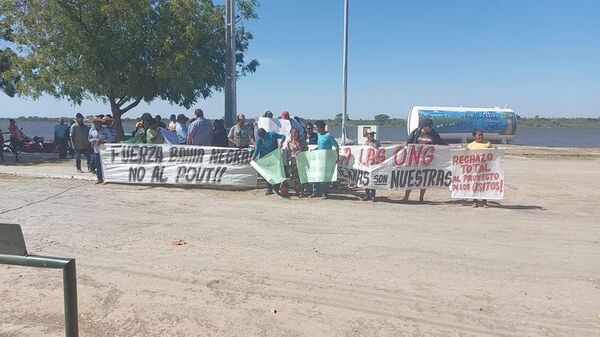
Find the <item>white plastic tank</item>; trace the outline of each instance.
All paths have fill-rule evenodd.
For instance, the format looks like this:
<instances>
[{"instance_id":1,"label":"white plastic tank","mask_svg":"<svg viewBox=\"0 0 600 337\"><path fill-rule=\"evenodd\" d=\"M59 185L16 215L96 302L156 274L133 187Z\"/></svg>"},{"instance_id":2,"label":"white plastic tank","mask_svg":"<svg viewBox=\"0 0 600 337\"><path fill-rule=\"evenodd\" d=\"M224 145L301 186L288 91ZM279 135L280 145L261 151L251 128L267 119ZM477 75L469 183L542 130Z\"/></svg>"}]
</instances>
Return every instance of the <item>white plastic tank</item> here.
<instances>
[{"instance_id":1,"label":"white plastic tank","mask_svg":"<svg viewBox=\"0 0 600 337\"><path fill-rule=\"evenodd\" d=\"M432 119L434 127L443 139L447 141L464 141L472 139L472 132L476 129L481 129L486 139L497 142L512 143L517 127L517 122L516 115L512 109L495 107L491 108L450 107L428 106L414 106L410 111L407 118L407 132L409 134L420 125L421 121L428 118Z\"/></svg>"}]
</instances>

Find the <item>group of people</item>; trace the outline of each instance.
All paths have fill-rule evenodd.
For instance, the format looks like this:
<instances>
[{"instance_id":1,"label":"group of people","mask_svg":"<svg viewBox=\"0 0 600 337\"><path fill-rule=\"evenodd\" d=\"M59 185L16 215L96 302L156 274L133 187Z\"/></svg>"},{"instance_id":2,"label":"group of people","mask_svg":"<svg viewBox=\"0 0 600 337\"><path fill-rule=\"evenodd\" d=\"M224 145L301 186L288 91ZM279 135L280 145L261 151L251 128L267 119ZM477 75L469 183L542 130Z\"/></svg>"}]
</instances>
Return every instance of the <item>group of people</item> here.
<instances>
[{"instance_id":1,"label":"group of people","mask_svg":"<svg viewBox=\"0 0 600 337\"><path fill-rule=\"evenodd\" d=\"M89 172L96 174L97 179L97 183L103 183L102 167L99 154L99 148L102 144L116 141L112 116L97 116L92 118L93 125L91 127L85 124L83 115L77 112L75 122L68 128L68 140L60 140L59 143L69 141L74 151L75 163L76 168L79 173L83 172L81 166L81 157L83 154L86 158L87 167ZM55 128L55 138L57 129L59 130L62 128Z\"/></svg>"},{"instance_id":2,"label":"group of people","mask_svg":"<svg viewBox=\"0 0 600 337\"><path fill-rule=\"evenodd\" d=\"M422 120L419 127L413 130L408 136L405 144L449 145L443 140L439 134L433 127L433 119L427 118ZM487 149L492 147L491 143L483 138L483 131L479 129L475 129L472 133L474 140L467 145L467 149L473 150L476 149ZM367 130L367 139L363 145L378 148L382 145L375 137L375 131L371 130ZM365 195L361 196L361 200L368 201L366 200L375 201L376 189L365 189ZM473 202L473 207L488 207L487 200L483 199L480 200L476 199ZM419 202L423 202L426 191L426 189L420 189ZM412 190L406 190L403 201L408 201Z\"/></svg>"},{"instance_id":3,"label":"group of people","mask_svg":"<svg viewBox=\"0 0 600 337\"><path fill-rule=\"evenodd\" d=\"M183 114L170 116L168 125L163 122L160 115L153 116L145 112L138 122L129 142L134 143L161 144L165 142L161 129L174 133L178 144L244 148L254 148L252 159L259 159L280 148L282 152L287 180L280 184L274 185L268 184L266 195L277 193L285 197L292 188L299 197L306 196L328 198L329 183L301 184L295 158L299 152L308 150L308 145L314 145L317 150L336 150L339 159L339 145L333 136L328 133L325 122L321 120L303 125L299 118L290 118L289 111L282 112L280 119L290 121L291 128L290 139L286 139L285 135L269 132L262 128L257 128L257 123L248 123L244 114L239 114L234 125L227 131L222 120L217 119L212 122L205 118L202 109L196 109L191 120ZM69 126L62 117L54 128L54 139L60 158L65 158L69 148L74 151L75 165L78 172L83 172L81 166L81 155L86 157L88 171L96 174L98 184L103 182L102 166L100 161L99 148L104 143L116 142L115 131L112 115L100 115L92 118L93 127L86 125L82 114L78 113L75 119ZM424 119L419 126L409 134L405 144L448 145L434 128L432 119ZM478 149L491 148L490 142L486 141L481 130L477 129L472 132L474 140L467 145L467 149ZM362 145L378 148L382 145L373 129L366 130L366 142ZM11 119L9 127L10 138L18 140L23 136L15 121ZM365 189L365 193L359 197L365 201L376 201L376 189ZM487 207L487 200L474 200L473 207ZM420 189L419 202L423 202L426 190ZM406 190L403 200L408 201L412 190ZM273 114L268 110L262 117L273 118Z\"/></svg>"}]
</instances>

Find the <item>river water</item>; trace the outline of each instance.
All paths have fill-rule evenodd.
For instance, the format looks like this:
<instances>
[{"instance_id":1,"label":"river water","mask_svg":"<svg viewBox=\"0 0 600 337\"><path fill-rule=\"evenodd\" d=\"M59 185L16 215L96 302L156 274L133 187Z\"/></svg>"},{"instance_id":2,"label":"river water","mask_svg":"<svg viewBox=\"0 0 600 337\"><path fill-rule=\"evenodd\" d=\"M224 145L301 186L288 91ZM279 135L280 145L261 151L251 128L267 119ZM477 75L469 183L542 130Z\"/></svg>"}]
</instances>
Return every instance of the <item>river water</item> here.
<instances>
[{"instance_id":1,"label":"river water","mask_svg":"<svg viewBox=\"0 0 600 337\"><path fill-rule=\"evenodd\" d=\"M600 147L600 129L579 129L557 128L518 128L513 143L517 145L543 146L552 147ZM27 136L42 136L49 140L53 140L53 128L56 122L50 121L19 121L18 124ZM389 127L379 127L378 139L385 141L400 142L406 139L407 133L405 128ZM351 127L347 129L347 136L351 139L356 139L357 133L357 127ZM127 134L131 134L134 129L134 122L124 122L124 129ZM9 124L7 119L0 119L0 129L6 133ZM333 127L330 132L336 137L340 137L340 127Z\"/></svg>"}]
</instances>

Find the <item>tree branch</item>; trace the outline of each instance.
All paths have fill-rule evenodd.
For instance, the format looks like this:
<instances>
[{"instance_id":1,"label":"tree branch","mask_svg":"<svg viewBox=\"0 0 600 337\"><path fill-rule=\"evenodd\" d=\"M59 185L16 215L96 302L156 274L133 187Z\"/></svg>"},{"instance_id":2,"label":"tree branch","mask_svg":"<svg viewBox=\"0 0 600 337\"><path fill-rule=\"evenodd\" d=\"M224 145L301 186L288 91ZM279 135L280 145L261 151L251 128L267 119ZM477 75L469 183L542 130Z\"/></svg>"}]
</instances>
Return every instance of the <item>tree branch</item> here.
<instances>
[{"instance_id":1,"label":"tree branch","mask_svg":"<svg viewBox=\"0 0 600 337\"><path fill-rule=\"evenodd\" d=\"M123 114L125 113L136 106L140 103L142 99L141 98L137 98L136 100L123 109L121 110L121 114Z\"/></svg>"},{"instance_id":2,"label":"tree branch","mask_svg":"<svg viewBox=\"0 0 600 337\"><path fill-rule=\"evenodd\" d=\"M83 21L83 19L81 11L81 7L79 7L79 15L73 12L72 8L68 4L63 1L59 0L57 0L57 4L64 9L67 13L75 22L79 23L82 28L91 36L93 35L89 29L85 24Z\"/></svg>"},{"instance_id":3,"label":"tree branch","mask_svg":"<svg viewBox=\"0 0 600 337\"><path fill-rule=\"evenodd\" d=\"M129 100L129 96L128 95L124 95L123 97L119 99L116 103L117 106L120 107L128 100Z\"/></svg>"}]
</instances>

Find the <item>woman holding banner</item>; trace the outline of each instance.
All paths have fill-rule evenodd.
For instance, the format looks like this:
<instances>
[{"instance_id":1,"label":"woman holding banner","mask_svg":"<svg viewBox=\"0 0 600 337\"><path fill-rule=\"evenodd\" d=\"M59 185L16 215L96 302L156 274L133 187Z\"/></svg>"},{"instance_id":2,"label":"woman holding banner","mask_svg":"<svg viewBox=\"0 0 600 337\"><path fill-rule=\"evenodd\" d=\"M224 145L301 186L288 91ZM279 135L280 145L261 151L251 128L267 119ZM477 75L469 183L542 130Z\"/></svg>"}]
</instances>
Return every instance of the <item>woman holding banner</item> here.
<instances>
[{"instance_id":1,"label":"woman holding banner","mask_svg":"<svg viewBox=\"0 0 600 337\"><path fill-rule=\"evenodd\" d=\"M302 197L304 192L304 186L301 184L296 163L296 157L297 153L308 150L307 149L306 143L302 141L302 138L300 138L298 130L294 129L291 129L290 138L285 147L283 152L284 156L284 161L286 174L293 183L296 191L296 196ZM282 186L287 183L285 180L282 184Z\"/></svg>"},{"instance_id":2,"label":"woman holding banner","mask_svg":"<svg viewBox=\"0 0 600 337\"><path fill-rule=\"evenodd\" d=\"M439 134L433 127L433 120L429 118L423 120L420 127L412 131L407 140L406 144L418 144L441 145L449 145L443 140L442 140ZM420 189L420 193L419 202L423 202L426 189ZM410 195L412 190L405 190L405 196L403 201L408 201Z\"/></svg>"},{"instance_id":3,"label":"woman holding banner","mask_svg":"<svg viewBox=\"0 0 600 337\"><path fill-rule=\"evenodd\" d=\"M472 142L467 145L467 149L471 150L484 149L488 149L492 148L491 143L488 141L484 140L483 133L481 129L475 129L472 134L474 138ZM487 199L483 199L480 201L474 198L473 203L473 207L477 208L478 207L488 207Z\"/></svg>"},{"instance_id":4,"label":"woman holding banner","mask_svg":"<svg viewBox=\"0 0 600 337\"><path fill-rule=\"evenodd\" d=\"M379 148L381 145L380 141L378 141L375 137L376 132L372 129L369 128L366 132L367 138L364 144L365 146L369 146L375 148ZM371 200L369 201L375 202L376 200L376 190L374 189L367 189L369 188L365 189L365 197L362 197L361 200L366 201Z\"/></svg>"}]
</instances>

